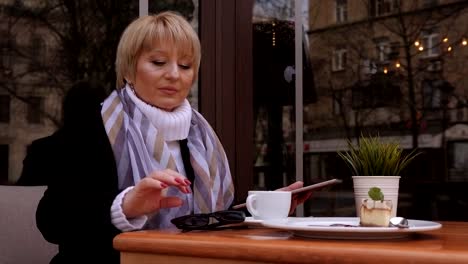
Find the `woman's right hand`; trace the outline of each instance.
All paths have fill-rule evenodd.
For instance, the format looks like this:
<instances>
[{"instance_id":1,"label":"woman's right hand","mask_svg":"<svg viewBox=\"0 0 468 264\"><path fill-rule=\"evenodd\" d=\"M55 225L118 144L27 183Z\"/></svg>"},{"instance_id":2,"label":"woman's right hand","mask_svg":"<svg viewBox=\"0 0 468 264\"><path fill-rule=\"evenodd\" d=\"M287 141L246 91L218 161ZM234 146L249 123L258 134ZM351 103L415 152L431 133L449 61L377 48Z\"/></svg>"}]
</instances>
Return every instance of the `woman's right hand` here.
<instances>
[{"instance_id":1,"label":"woman's right hand","mask_svg":"<svg viewBox=\"0 0 468 264\"><path fill-rule=\"evenodd\" d=\"M177 197L167 197L162 195L162 190L170 186L177 186L182 193L190 193L190 181L177 172L169 169L166 169L162 171L155 171L137 183L133 189L126 193L122 203L122 208L123 212L127 218L133 218L152 213L162 208L178 207L182 205L182 200Z\"/></svg>"}]
</instances>

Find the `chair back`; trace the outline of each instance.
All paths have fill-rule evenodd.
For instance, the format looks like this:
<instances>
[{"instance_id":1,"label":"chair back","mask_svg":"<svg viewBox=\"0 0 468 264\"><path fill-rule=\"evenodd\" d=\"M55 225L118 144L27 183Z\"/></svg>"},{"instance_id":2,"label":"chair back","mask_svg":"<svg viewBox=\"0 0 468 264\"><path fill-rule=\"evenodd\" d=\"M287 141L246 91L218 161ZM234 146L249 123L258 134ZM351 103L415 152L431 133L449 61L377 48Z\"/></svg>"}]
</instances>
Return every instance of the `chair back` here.
<instances>
[{"instance_id":1,"label":"chair back","mask_svg":"<svg viewBox=\"0 0 468 264\"><path fill-rule=\"evenodd\" d=\"M48 264L53 257L58 251L58 246L50 243L45 240L36 226L35 214L37 206L47 186L12 186L0 185L0 264L23 264L27 263L44 264Z\"/></svg>"}]
</instances>

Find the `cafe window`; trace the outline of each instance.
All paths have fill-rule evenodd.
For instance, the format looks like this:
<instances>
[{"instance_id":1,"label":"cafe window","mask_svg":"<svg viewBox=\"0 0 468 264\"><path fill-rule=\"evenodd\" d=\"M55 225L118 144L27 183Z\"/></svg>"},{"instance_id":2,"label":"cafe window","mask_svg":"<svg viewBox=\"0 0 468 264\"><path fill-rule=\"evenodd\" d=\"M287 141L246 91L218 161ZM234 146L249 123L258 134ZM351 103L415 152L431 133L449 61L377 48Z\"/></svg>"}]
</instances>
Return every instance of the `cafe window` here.
<instances>
[{"instance_id":1,"label":"cafe window","mask_svg":"<svg viewBox=\"0 0 468 264\"><path fill-rule=\"evenodd\" d=\"M467 132L448 135L443 143L443 129L447 130L462 122L461 113L468 113L463 95L467 94L467 87L461 82L455 82L457 76L467 76L467 69L456 65L463 65L463 56L446 56L438 46L449 47L441 39L443 30L450 26L450 43L463 39L464 25L465 10L458 10L453 6L441 5L439 9L423 8L423 4L443 3L439 1L410 1L374 0L364 1L369 9L352 7L353 2L347 0L346 18L371 16L371 23L350 23L345 26L336 26L345 16L344 1L333 0L323 5L321 1L306 1L309 7L288 20L296 23L306 15L308 46L311 56L313 74L298 71L297 79L301 80L300 74L309 74L313 76L315 92L320 95L315 101L304 105L304 118L296 115L292 121L304 120L302 126L296 121L296 130L303 132L303 140L296 136L295 167L282 166L285 169L275 171L279 178L290 179L295 172L298 180L303 180L306 185L333 178L345 179L340 188L328 191L318 191L304 205L304 215L309 216L355 216L351 173L342 160L337 159L337 152L345 148L347 139L355 140L360 133L372 133L378 131L382 136L399 141L407 152L415 148L424 149L424 154L418 157L402 174L401 189L402 201L398 206L402 215L416 219L451 220L460 219L464 221L468 220L466 212L467 199L464 191L468 184L466 165L466 146L458 143L450 155L446 143L455 140L468 140ZM289 149L266 147L267 160L272 160L277 164L292 164L286 154ZM401 24L395 20L400 18L414 28L410 38L409 54L403 53L404 36L395 33L401 32ZM266 94L272 109L285 106L271 100L271 86L263 82L257 87L269 87L268 91L259 94L258 99L264 99ZM437 78L443 67L444 77L453 82L454 89L438 84ZM296 114L300 114L301 103L305 100L298 94L291 106L296 107ZM267 189L280 186L270 184L270 177L263 177ZM448 184L448 179L456 179L456 174L460 182L464 176L463 184ZM271 36L261 49L253 49L254 55L271 44ZM452 47L455 53L464 49L460 43ZM271 64L265 63L254 69L258 72ZM421 197L429 194L431 203L427 204ZM304 153L301 161L299 147L302 142ZM447 200L446 193L451 198L459 194L460 199ZM411 11L407 8L400 13L400 6L403 2ZM436 82L420 82L427 77ZM277 6L277 13L283 14L283 8ZM437 203L440 197L450 202ZM443 104L447 104L445 121ZM281 119L277 119L276 126L282 125ZM266 125L266 132L273 132L271 128ZM335 91L347 91L345 96ZM418 112L412 117L414 106ZM407 55L413 64L407 64ZM288 38L289 42L294 43L294 38ZM262 22L272 16L264 16ZM444 20L438 19L442 13ZM271 79L271 74L265 80ZM254 77L258 76L254 70Z\"/></svg>"},{"instance_id":2,"label":"cafe window","mask_svg":"<svg viewBox=\"0 0 468 264\"><path fill-rule=\"evenodd\" d=\"M27 107L27 120L29 124L40 124L42 120L43 104L43 99L44 98L40 97L33 96L28 98Z\"/></svg>"},{"instance_id":3,"label":"cafe window","mask_svg":"<svg viewBox=\"0 0 468 264\"><path fill-rule=\"evenodd\" d=\"M348 10L347 0L336 0L336 13L335 11L336 18L336 22L339 23L347 22L348 20Z\"/></svg>"},{"instance_id":4,"label":"cafe window","mask_svg":"<svg viewBox=\"0 0 468 264\"><path fill-rule=\"evenodd\" d=\"M0 123L9 123L10 119L10 96L6 95L0 95Z\"/></svg>"}]
</instances>

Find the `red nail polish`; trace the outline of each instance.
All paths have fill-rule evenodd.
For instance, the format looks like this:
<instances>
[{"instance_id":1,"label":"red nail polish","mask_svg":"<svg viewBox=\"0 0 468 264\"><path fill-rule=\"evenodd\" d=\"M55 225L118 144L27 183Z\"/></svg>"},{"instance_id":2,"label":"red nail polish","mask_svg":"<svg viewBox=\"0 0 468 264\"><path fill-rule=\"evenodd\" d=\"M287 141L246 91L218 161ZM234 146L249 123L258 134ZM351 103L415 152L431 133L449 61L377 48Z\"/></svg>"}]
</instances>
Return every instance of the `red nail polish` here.
<instances>
[{"instance_id":1,"label":"red nail polish","mask_svg":"<svg viewBox=\"0 0 468 264\"><path fill-rule=\"evenodd\" d=\"M182 179L176 178L175 177L175 181L180 184L185 184L185 183Z\"/></svg>"},{"instance_id":2,"label":"red nail polish","mask_svg":"<svg viewBox=\"0 0 468 264\"><path fill-rule=\"evenodd\" d=\"M184 182L188 185L192 184L191 183L188 179L184 179Z\"/></svg>"},{"instance_id":3,"label":"red nail polish","mask_svg":"<svg viewBox=\"0 0 468 264\"><path fill-rule=\"evenodd\" d=\"M160 185L163 189L168 187L168 185L164 183L160 183Z\"/></svg>"}]
</instances>

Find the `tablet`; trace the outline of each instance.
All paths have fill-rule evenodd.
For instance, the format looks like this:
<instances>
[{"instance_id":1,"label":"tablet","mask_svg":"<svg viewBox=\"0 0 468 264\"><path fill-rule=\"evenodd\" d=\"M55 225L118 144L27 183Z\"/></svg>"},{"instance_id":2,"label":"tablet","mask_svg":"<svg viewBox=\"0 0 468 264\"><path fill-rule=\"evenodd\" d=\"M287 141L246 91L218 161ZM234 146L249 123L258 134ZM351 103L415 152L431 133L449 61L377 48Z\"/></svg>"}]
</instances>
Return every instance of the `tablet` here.
<instances>
[{"instance_id":1,"label":"tablet","mask_svg":"<svg viewBox=\"0 0 468 264\"><path fill-rule=\"evenodd\" d=\"M322 188L326 186L335 184L340 183L343 181L338 179L337 179L334 179L330 180L314 184L310 185L300 188L296 189L291 191L292 194L296 194L301 192L313 190Z\"/></svg>"},{"instance_id":2,"label":"tablet","mask_svg":"<svg viewBox=\"0 0 468 264\"><path fill-rule=\"evenodd\" d=\"M338 179L333 179L310 185L300 188L296 189L291 191L291 194L297 194L303 192L309 191L322 188L326 186L333 185L338 183L342 183L342 180ZM239 209L245 207L246 205L244 202L243 204L239 204L232 207L234 209Z\"/></svg>"}]
</instances>

